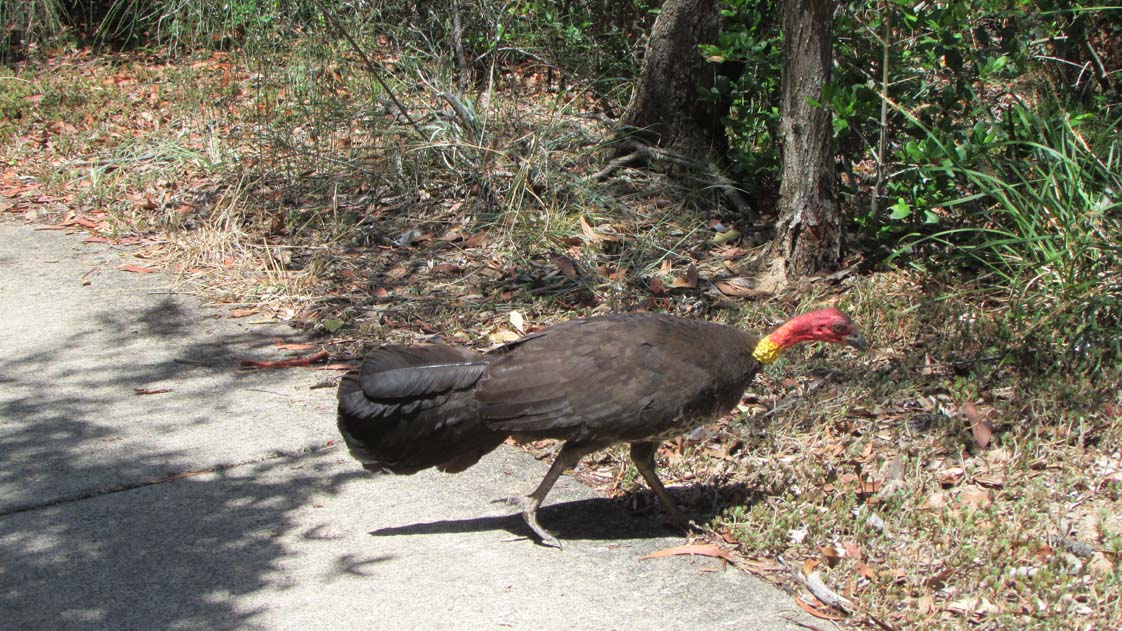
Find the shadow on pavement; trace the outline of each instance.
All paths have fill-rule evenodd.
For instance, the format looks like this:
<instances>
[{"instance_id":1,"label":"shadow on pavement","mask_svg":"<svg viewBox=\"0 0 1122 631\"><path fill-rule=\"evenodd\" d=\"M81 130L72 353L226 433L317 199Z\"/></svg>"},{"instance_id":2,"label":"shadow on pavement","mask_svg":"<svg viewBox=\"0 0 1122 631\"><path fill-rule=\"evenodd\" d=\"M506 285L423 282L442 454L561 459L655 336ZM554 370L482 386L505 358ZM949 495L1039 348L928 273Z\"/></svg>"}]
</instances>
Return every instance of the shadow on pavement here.
<instances>
[{"instance_id":1,"label":"shadow on pavement","mask_svg":"<svg viewBox=\"0 0 1122 631\"><path fill-rule=\"evenodd\" d=\"M298 419L299 410L289 410L293 397L309 391L269 392L283 376L275 372L238 372L238 360L265 352L269 339L252 331L218 335L188 315L177 300L168 299L140 311L101 312L86 328L71 331L25 354L11 348L0 360L0 462L0 515L54 502L123 489L201 468L251 461L270 454L268 446L282 443L273 438L289 434L288 446L313 443L308 434L329 435L333 430L328 419ZM297 426L324 425L318 432L298 432ZM150 395L138 394L138 389L168 391Z\"/></svg>"},{"instance_id":2,"label":"shadow on pavement","mask_svg":"<svg viewBox=\"0 0 1122 631\"><path fill-rule=\"evenodd\" d=\"M562 540L603 540L648 539L676 535L675 529L661 523L657 516L629 516L616 501L605 497L550 504L539 509L539 518L543 526ZM443 520L377 529L369 533L373 536L427 535L504 530L517 537L533 539L532 532L525 523L520 512L507 515L482 517L456 520Z\"/></svg>"},{"instance_id":3,"label":"shadow on pavement","mask_svg":"<svg viewBox=\"0 0 1122 631\"><path fill-rule=\"evenodd\" d=\"M233 599L268 588L284 588L289 551L284 538L316 535L301 531L295 514L314 510L314 497L337 493L343 484L364 474L330 469L338 455L279 456L270 446L315 446L310 432L291 431L295 416L308 415L282 396L259 391L279 388L280 374L237 373L237 361L270 341L255 331L225 334L212 331L170 297L138 312L123 302L118 310L102 310L86 327L7 349L0 361L0 581L1 627L15 629L242 629L253 626L253 599ZM335 571L360 575L386 558L339 557ZM172 391L140 397L133 389L163 387ZM328 416L303 421L331 425Z\"/></svg>"},{"instance_id":4,"label":"shadow on pavement","mask_svg":"<svg viewBox=\"0 0 1122 631\"><path fill-rule=\"evenodd\" d=\"M292 554L284 539L304 534L292 514L305 508L314 496L334 493L350 475L328 475L323 469L327 462L312 464L292 459L277 459L243 470L197 477L0 518L0 604L10 628L203 629L219 630L247 628L257 610L234 606L234 599L283 586L287 580L286 562ZM341 557L337 562L338 573L363 574L366 568L388 558Z\"/></svg>"},{"instance_id":5,"label":"shadow on pavement","mask_svg":"<svg viewBox=\"0 0 1122 631\"><path fill-rule=\"evenodd\" d=\"M623 506L625 499L592 498L546 504L539 509L539 518L543 526L563 541L568 540L627 540L660 538L684 534L666 520L660 508L654 507L639 514L632 514ZM511 514L455 520L442 520L382 528L369 532L373 536L427 535L504 530L517 537L535 538L519 511ZM709 520L733 502L742 503L749 492L745 484L738 483L728 485L698 484L683 488L675 486L672 492L715 499L713 509L702 513L686 511L687 518L703 523ZM492 503L508 503L508 500L496 500ZM646 495L652 493L644 490L638 493Z\"/></svg>"}]
</instances>

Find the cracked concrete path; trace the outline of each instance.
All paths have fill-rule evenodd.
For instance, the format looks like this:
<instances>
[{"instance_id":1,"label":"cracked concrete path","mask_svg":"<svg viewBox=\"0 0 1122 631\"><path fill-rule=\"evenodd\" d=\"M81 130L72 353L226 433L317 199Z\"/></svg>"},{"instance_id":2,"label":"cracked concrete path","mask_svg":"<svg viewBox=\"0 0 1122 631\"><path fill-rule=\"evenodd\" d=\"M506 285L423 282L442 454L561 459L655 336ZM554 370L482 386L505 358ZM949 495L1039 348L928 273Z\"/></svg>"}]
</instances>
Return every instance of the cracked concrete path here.
<instances>
[{"instance_id":1,"label":"cracked concrete path","mask_svg":"<svg viewBox=\"0 0 1122 631\"><path fill-rule=\"evenodd\" d=\"M175 289L163 275L121 272L128 253L8 221L0 223L0 511L0 627L5 630L318 629L394 631L416 629L618 629L796 629L790 620L811 621L783 594L747 574L720 570L712 559L676 558L640 561L642 555L683 542L651 517L635 517L566 476L559 482L540 518L567 546L560 551L534 545L515 509L492 500L526 493L547 468L519 450L502 448L463 474L452 476L429 471L410 477L368 476L334 442L334 390L310 388L330 374L307 369L243 372L236 369L241 358L277 359L272 340L296 337L284 327L233 320Z\"/></svg>"}]
</instances>

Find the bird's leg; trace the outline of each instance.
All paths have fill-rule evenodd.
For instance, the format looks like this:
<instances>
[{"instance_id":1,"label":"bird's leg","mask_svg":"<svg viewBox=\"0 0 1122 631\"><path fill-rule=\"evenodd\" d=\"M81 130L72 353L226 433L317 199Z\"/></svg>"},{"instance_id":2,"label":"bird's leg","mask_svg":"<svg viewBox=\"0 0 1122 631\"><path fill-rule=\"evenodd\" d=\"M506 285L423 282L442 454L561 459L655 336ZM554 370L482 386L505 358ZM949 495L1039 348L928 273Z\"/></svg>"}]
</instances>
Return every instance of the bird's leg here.
<instances>
[{"instance_id":1,"label":"bird's leg","mask_svg":"<svg viewBox=\"0 0 1122 631\"><path fill-rule=\"evenodd\" d=\"M691 526L688 519L680 512L671 496L659 479L656 470L655 454L659 443L649 442L631 443L630 451L632 460L639 472L652 490L656 493L668 515L675 525L685 530L690 530Z\"/></svg>"},{"instance_id":2,"label":"bird's leg","mask_svg":"<svg viewBox=\"0 0 1122 631\"><path fill-rule=\"evenodd\" d=\"M559 540L540 525L537 518L537 511L540 506L560 475L566 470L577 464L581 458L604 445L597 443L578 443L566 442L555 458L546 475L535 490L528 497L523 513L523 517L527 524L541 540L543 545L561 548Z\"/></svg>"}]
</instances>

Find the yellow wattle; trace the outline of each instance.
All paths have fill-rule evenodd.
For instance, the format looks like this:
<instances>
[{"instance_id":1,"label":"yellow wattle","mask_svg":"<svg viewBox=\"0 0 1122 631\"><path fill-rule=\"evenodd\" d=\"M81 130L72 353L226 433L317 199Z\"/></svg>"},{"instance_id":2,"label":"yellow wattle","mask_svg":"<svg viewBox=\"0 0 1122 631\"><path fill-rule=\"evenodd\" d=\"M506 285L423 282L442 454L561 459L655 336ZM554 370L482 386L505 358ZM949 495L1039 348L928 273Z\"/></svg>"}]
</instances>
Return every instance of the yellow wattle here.
<instances>
[{"instance_id":1,"label":"yellow wattle","mask_svg":"<svg viewBox=\"0 0 1122 631\"><path fill-rule=\"evenodd\" d=\"M762 364L769 364L775 361L783 351L783 347L771 339L771 336L765 336L759 340L753 352L753 357Z\"/></svg>"}]
</instances>

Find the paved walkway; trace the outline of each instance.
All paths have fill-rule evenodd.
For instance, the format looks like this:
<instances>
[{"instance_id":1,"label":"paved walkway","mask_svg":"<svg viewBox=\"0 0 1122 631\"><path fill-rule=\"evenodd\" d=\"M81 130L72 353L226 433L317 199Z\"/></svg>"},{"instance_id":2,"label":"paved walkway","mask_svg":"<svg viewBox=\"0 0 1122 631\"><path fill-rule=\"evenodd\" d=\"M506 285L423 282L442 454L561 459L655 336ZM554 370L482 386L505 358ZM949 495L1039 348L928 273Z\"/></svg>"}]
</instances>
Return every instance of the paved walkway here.
<instances>
[{"instance_id":1,"label":"paved walkway","mask_svg":"<svg viewBox=\"0 0 1122 631\"><path fill-rule=\"evenodd\" d=\"M462 475L426 472L410 477L369 477L335 442L333 389L311 389L326 373L302 369L238 372L240 359L278 359L272 340L294 338L291 330L230 319L173 289L166 277L121 272L128 253L81 243L81 237L37 230L11 221L0 222L0 555L0 629L9 630L315 629L388 631L453 629L602 630L796 629L785 618L808 621L788 597L746 573L716 570L715 560L699 558L638 559L648 552L683 543L649 517L634 517L566 476L557 485L540 517L566 544L562 551L534 545L514 508L490 500L524 493L537 483L547 467L515 449L502 448Z\"/></svg>"}]
</instances>

